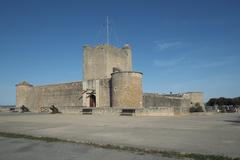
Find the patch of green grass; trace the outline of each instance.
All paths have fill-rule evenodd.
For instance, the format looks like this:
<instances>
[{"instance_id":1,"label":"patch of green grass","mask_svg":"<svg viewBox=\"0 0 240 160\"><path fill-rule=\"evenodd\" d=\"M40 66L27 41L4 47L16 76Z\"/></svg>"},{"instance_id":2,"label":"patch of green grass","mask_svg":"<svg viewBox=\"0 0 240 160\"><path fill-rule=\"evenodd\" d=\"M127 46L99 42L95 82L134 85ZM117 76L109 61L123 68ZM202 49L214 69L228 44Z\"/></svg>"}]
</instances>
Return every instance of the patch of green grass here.
<instances>
[{"instance_id":1,"label":"patch of green grass","mask_svg":"<svg viewBox=\"0 0 240 160\"><path fill-rule=\"evenodd\" d=\"M66 142L66 141L61 139L48 137L39 137L30 135L22 134L14 133L4 132L0 132L0 136L4 137L13 138L23 138L33 140L39 140L49 142Z\"/></svg>"},{"instance_id":2,"label":"patch of green grass","mask_svg":"<svg viewBox=\"0 0 240 160\"><path fill-rule=\"evenodd\" d=\"M83 144L92 146L106 149L110 149L126 151L135 153L140 154L149 154L160 155L163 157L175 158L182 159L186 158L196 160L240 160L240 157L234 158L229 157L220 155L210 155L194 153L184 153L172 151L166 151L154 149L150 149L133 147L120 145L104 144L99 144L87 141L82 141L78 142L70 140L66 140L57 138L47 137L39 137L30 135L14 133L4 132L0 132L0 136L2 137L13 138L23 138L33 140L39 140L47 142L65 142L72 143Z\"/></svg>"}]
</instances>

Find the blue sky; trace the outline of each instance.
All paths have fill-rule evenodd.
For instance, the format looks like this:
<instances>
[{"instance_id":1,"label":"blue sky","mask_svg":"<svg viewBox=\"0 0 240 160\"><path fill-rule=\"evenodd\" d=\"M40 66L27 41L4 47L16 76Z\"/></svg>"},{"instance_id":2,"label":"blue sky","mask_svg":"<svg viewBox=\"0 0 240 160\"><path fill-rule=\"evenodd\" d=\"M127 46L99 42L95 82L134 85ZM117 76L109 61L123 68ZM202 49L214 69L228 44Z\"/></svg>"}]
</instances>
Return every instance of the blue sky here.
<instances>
[{"instance_id":1,"label":"blue sky","mask_svg":"<svg viewBox=\"0 0 240 160\"><path fill-rule=\"evenodd\" d=\"M205 101L212 97L235 97L240 96L240 20L240 1L236 0L157 0L137 0L127 1L103 0L99 1L87 0L0 0L0 104L15 104L15 84L25 80L35 85L40 85L65 82L78 81L82 79L82 45L87 44L93 45L105 43L105 28L104 23L108 15L110 20L110 43L121 48L126 42L131 45L133 53L133 69L144 73L143 86L145 92L174 93L193 91L203 91L205 95Z\"/></svg>"}]
</instances>

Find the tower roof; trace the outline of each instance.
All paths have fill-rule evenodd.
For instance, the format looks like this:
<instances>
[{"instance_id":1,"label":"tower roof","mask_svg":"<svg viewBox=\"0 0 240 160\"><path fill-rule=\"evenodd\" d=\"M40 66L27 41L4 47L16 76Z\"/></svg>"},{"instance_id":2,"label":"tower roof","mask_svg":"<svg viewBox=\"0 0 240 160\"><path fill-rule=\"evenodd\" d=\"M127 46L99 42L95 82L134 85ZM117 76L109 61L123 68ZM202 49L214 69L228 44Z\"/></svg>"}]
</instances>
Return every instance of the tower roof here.
<instances>
[{"instance_id":1,"label":"tower roof","mask_svg":"<svg viewBox=\"0 0 240 160\"><path fill-rule=\"evenodd\" d=\"M23 81L15 85L18 86L27 86L31 87L34 86L29 83L25 81Z\"/></svg>"}]
</instances>

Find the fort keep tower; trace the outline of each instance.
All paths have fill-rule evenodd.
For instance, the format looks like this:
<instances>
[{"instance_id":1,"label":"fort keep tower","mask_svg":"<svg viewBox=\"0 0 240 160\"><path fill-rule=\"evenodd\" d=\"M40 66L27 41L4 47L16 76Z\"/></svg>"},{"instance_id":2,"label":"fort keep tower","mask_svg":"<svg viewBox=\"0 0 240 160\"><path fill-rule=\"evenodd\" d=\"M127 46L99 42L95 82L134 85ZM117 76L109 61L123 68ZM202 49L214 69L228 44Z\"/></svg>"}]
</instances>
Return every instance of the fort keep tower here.
<instances>
[{"instance_id":1,"label":"fort keep tower","mask_svg":"<svg viewBox=\"0 0 240 160\"><path fill-rule=\"evenodd\" d=\"M83 50L83 77L84 75L83 80L103 79L107 78L111 78L111 74L114 72L128 71L132 71L132 63L131 48L127 45L126 45L122 48L117 48L113 46L109 45L101 45L99 46L94 47L88 46L84 46Z\"/></svg>"},{"instance_id":2,"label":"fort keep tower","mask_svg":"<svg viewBox=\"0 0 240 160\"><path fill-rule=\"evenodd\" d=\"M132 61L131 48L126 44L121 48L117 48L113 46L109 45L100 45L95 47L87 46L83 47L83 85L83 92L87 91L86 94L83 94L83 106L90 107L96 105L96 107L108 107L106 106L114 107L135 108L142 107L142 73L132 71Z\"/></svg>"}]
</instances>

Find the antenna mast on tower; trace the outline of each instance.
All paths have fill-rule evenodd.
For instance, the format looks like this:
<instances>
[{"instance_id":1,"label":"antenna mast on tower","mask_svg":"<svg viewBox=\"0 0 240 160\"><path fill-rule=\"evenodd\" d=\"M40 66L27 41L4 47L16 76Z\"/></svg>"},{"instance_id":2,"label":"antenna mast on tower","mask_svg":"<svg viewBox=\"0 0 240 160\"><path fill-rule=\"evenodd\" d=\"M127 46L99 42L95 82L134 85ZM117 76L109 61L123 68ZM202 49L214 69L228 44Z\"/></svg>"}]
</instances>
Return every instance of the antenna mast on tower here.
<instances>
[{"instance_id":1,"label":"antenna mast on tower","mask_svg":"<svg viewBox=\"0 0 240 160\"><path fill-rule=\"evenodd\" d=\"M107 38L106 36L108 46L109 44L109 24L108 15L107 18L107 20L106 24L107 22L106 26L106 30L107 36L106 34Z\"/></svg>"}]
</instances>

